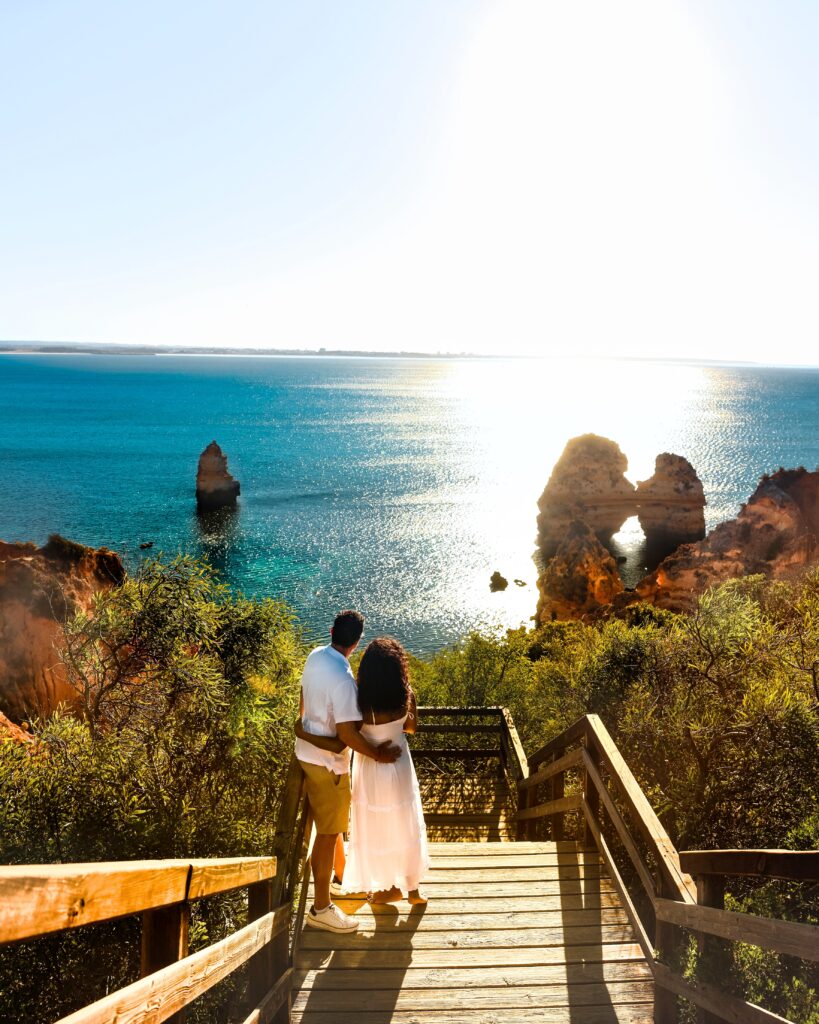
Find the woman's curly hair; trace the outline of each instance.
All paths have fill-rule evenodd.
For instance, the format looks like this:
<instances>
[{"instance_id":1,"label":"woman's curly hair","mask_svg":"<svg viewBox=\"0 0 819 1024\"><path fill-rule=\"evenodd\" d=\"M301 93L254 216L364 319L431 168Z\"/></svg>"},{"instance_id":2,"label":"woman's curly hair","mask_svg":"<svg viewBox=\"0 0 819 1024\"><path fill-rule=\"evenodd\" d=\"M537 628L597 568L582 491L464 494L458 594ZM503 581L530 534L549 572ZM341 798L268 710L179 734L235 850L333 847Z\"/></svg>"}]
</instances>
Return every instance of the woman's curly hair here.
<instances>
[{"instance_id":1,"label":"woman's curly hair","mask_svg":"<svg viewBox=\"0 0 819 1024\"><path fill-rule=\"evenodd\" d=\"M408 656L400 643L392 637L382 636L372 640L363 653L358 670L358 705L363 715L404 711L409 707L410 689L408 670Z\"/></svg>"}]
</instances>

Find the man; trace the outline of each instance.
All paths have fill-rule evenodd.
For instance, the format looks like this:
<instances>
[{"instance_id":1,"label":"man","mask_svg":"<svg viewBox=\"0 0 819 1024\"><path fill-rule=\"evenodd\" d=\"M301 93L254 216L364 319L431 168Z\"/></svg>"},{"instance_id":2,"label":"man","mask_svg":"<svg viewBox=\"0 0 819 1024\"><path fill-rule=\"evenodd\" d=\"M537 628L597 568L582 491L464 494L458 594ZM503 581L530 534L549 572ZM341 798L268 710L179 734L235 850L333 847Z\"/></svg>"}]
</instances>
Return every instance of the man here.
<instances>
[{"instance_id":1,"label":"man","mask_svg":"<svg viewBox=\"0 0 819 1024\"><path fill-rule=\"evenodd\" d=\"M316 830L311 860L314 888L314 903L306 918L306 926L342 933L355 932L359 922L345 914L331 902L330 887L336 849L341 834L347 830L350 805L350 750L384 763L393 763L400 755L400 749L388 742L376 747L366 741L357 730L361 720L357 700L357 688L348 659L357 646L363 632L364 617L355 610L344 610L337 615L330 632L332 644L312 650L306 661L301 681L301 724L304 731L317 736L337 738L347 746L339 753L322 749L301 738L296 740L296 755L306 776L306 788Z\"/></svg>"}]
</instances>

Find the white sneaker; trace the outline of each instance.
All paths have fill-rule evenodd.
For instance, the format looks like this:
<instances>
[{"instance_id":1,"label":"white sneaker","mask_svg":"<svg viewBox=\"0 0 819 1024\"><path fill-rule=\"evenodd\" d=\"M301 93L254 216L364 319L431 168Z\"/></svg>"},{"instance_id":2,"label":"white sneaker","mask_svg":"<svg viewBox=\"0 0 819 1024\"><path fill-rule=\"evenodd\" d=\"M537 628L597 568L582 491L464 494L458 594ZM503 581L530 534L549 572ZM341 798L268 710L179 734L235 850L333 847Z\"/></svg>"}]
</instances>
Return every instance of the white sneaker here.
<instances>
[{"instance_id":1,"label":"white sneaker","mask_svg":"<svg viewBox=\"0 0 819 1024\"><path fill-rule=\"evenodd\" d=\"M329 888L330 894L336 896L341 896L345 893L343 882L337 881L334 875Z\"/></svg>"},{"instance_id":2,"label":"white sneaker","mask_svg":"<svg viewBox=\"0 0 819 1024\"><path fill-rule=\"evenodd\" d=\"M331 902L326 909L319 911L312 907L306 917L306 926L338 933L351 933L357 931L359 922L343 912Z\"/></svg>"}]
</instances>

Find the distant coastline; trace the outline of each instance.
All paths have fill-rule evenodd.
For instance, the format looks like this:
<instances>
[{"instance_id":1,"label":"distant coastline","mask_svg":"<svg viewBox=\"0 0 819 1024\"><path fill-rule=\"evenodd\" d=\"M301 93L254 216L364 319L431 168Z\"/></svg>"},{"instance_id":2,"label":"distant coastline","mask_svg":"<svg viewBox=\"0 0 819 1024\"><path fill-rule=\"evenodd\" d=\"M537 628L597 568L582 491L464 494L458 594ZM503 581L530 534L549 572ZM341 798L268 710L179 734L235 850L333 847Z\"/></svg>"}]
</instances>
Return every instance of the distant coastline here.
<instances>
[{"instance_id":1,"label":"distant coastline","mask_svg":"<svg viewBox=\"0 0 819 1024\"><path fill-rule=\"evenodd\" d=\"M535 355L444 351L430 352L411 350L390 351L324 348L318 350L298 348L237 348L209 346L142 345L126 343L31 342L0 340L0 355L184 356L198 357L313 358L364 358L442 360L542 359L575 360L611 360L616 362L663 363L704 366L760 367L764 365L781 365L790 368L814 369L813 364L762 364L748 360L712 359L680 357L662 357L579 354L568 356L557 354Z\"/></svg>"}]
</instances>

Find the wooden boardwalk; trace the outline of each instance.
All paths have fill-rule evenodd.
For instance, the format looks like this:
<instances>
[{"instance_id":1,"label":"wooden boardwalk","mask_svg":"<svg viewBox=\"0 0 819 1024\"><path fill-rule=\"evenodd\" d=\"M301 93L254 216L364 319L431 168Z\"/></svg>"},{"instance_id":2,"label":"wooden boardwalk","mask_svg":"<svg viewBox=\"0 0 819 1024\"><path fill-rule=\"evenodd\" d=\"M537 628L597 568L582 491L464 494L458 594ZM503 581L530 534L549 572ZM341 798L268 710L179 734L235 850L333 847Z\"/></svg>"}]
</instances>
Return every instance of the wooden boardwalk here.
<instances>
[{"instance_id":1,"label":"wooden boardwalk","mask_svg":"<svg viewBox=\"0 0 819 1024\"><path fill-rule=\"evenodd\" d=\"M337 900L341 907L361 920L355 936L341 936L304 928L295 954L292 1020L304 1024L454 1024L461 1021L471 1024L558 1024L648 1023L654 1018L652 973L596 850L586 850L571 842L455 842L432 844L432 864L424 889L431 902L424 908L411 908L405 903L375 908L360 900Z\"/></svg>"}]
</instances>

